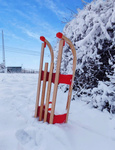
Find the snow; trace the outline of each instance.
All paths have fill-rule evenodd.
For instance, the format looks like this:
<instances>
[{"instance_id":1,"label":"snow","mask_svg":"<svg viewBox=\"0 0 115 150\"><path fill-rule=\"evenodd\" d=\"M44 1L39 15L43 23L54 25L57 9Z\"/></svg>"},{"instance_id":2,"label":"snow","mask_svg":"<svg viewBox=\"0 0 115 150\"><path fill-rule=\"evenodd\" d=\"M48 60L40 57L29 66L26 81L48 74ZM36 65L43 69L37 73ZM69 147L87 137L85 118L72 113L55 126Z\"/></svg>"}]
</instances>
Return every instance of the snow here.
<instances>
[{"instance_id":1,"label":"snow","mask_svg":"<svg viewBox=\"0 0 115 150\"><path fill-rule=\"evenodd\" d=\"M38 76L37 74L0 74L0 150L60 150L103 150L101 149L108 150L115 150L115 115L110 114L106 111L102 112L98 110L93 108L89 105L79 99L71 102L68 124L57 124L51 125L47 123L39 122L38 119L34 118L34 113L36 97L36 93ZM63 93L63 92L59 87L58 92L57 104L59 104L60 109L63 109L66 101L67 93Z\"/></svg>"}]
</instances>

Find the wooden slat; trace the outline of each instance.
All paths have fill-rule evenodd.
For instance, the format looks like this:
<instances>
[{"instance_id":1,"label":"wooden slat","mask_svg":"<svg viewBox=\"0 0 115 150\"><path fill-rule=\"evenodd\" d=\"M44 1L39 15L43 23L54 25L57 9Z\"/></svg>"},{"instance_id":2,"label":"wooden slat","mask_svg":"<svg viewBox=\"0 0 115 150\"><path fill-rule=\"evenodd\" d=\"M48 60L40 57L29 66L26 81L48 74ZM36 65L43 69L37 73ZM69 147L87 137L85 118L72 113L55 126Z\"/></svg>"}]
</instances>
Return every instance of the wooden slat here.
<instances>
[{"instance_id":1,"label":"wooden slat","mask_svg":"<svg viewBox=\"0 0 115 150\"><path fill-rule=\"evenodd\" d=\"M45 109L44 118L44 122L48 121L47 120L47 116L49 104L50 95L51 89L51 87L52 75L53 71L54 63L51 63L50 71L49 74L48 85L46 99Z\"/></svg>"},{"instance_id":2,"label":"wooden slat","mask_svg":"<svg viewBox=\"0 0 115 150\"><path fill-rule=\"evenodd\" d=\"M73 56L73 70L72 68L73 72L72 82L69 88L68 96L66 108L67 112L66 121L67 124L69 112L71 100L72 91L73 87L74 75L75 77L76 63L77 60L76 55L76 51L72 43L68 38L63 35L62 38L63 39L68 43L71 49Z\"/></svg>"},{"instance_id":3,"label":"wooden slat","mask_svg":"<svg viewBox=\"0 0 115 150\"><path fill-rule=\"evenodd\" d=\"M61 40L60 41L59 47L58 58L57 64L56 75L55 79L54 88L52 102L51 112L50 119L49 123L52 124L53 124L53 120L54 116L55 107L57 92L59 77L60 69L62 54L63 46L63 42L65 41Z\"/></svg>"},{"instance_id":4,"label":"wooden slat","mask_svg":"<svg viewBox=\"0 0 115 150\"><path fill-rule=\"evenodd\" d=\"M34 115L36 119L37 115L38 108L39 102L40 93L41 83L41 76L43 64L44 52L44 43L42 43L41 54L41 55L40 59L41 57L40 61L39 74L38 82L37 93L36 100L35 111L35 115Z\"/></svg>"},{"instance_id":5,"label":"wooden slat","mask_svg":"<svg viewBox=\"0 0 115 150\"><path fill-rule=\"evenodd\" d=\"M44 103L45 92L46 86L46 76L48 68L48 63L45 63L44 77L43 80L42 92L41 99L40 111L39 116L39 121L43 120L42 119L42 116Z\"/></svg>"},{"instance_id":6,"label":"wooden slat","mask_svg":"<svg viewBox=\"0 0 115 150\"><path fill-rule=\"evenodd\" d=\"M53 50L51 45L48 41L48 40L45 39L45 41L47 45L49 48L51 56L51 62L54 63L54 55Z\"/></svg>"}]
</instances>

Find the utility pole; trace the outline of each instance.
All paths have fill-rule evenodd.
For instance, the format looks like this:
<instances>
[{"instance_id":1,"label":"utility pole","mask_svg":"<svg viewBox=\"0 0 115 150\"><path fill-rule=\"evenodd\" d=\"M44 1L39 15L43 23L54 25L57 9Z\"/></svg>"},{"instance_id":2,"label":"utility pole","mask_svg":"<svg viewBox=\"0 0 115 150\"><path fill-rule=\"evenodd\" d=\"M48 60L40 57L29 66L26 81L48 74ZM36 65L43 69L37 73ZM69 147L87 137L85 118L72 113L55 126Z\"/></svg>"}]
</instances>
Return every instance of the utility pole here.
<instances>
[{"instance_id":1,"label":"utility pole","mask_svg":"<svg viewBox=\"0 0 115 150\"><path fill-rule=\"evenodd\" d=\"M5 55L4 42L4 38L3 29L2 31L2 44L3 56L3 60L4 70L5 72Z\"/></svg>"}]
</instances>

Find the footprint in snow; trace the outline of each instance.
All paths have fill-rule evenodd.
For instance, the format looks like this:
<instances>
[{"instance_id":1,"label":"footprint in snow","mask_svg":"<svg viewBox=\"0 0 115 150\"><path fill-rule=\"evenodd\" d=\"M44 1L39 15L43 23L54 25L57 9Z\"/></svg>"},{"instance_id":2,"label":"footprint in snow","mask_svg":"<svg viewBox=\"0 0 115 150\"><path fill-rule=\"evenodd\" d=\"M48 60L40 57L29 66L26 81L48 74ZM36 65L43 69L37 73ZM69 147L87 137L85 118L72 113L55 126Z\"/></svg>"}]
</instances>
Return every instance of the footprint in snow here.
<instances>
[{"instance_id":1,"label":"footprint in snow","mask_svg":"<svg viewBox=\"0 0 115 150\"><path fill-rule=\"evenodd\" d=\"M18 140L22 143L20 144L24 144L23 145L27 143L31 140L32 140L32 138L28 133L23 130L19 130L16 132L16 136L17 140Z\"/></svg>"}]
</instances>

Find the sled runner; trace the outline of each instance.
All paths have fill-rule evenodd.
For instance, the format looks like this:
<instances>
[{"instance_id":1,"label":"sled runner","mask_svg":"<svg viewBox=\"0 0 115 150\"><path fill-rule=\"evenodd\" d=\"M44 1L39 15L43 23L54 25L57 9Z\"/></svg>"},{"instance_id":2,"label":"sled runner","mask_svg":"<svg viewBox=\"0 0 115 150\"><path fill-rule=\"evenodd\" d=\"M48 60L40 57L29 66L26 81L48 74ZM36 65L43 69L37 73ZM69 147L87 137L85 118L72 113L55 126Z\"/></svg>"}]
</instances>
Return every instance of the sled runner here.
<instances>
[{"instance_id":1,"label":"sled runner","mask_svg":"<svg viewBox=\"0 0 115 150\"><path fill-rule=\"evenodd\" d=\"M75 73L76 65L76 51L71 41L61 33L60 32L55 35L60 39L59 46L58 56L56 72L57 73L53 73L54 61L54 57L53 50L49 42L43 36L39 38L45 43L42 43L41 54L40 64L39 73L38 84L36 101L35 112L35 117L39 117L39 121L44 120L42 121L47 122L51 124L60 123L67 123L71 99L73 84L74 77ZM69 89L67 101L66 108L66 113L64 114L58 115L54 114L55 110L56 98L57 96L58 84L62 84L61 83L69 85ZM72 69L73 71L71 75L66 75L60 74L60 69L62 56L63 46L65 45L65 41L70 47L73 55L73 67ZM50 51L51 57L50 71L48 73L48 63L45 63L45 67L44 71L42 70L43 66L44 50L47 44L47 47L48 46ZM51 87L52 82L54 85L52 101L49 101L50 97ZM46 95L46 102L44 105L44 101L46 86L46 82L48 82L48 85ZM39 106L40 93L41 85L41 81L43 81L41 96L41 101ZM49 108L49 104L51 104L51 108Z\"/></svg>"}]
</instances>

